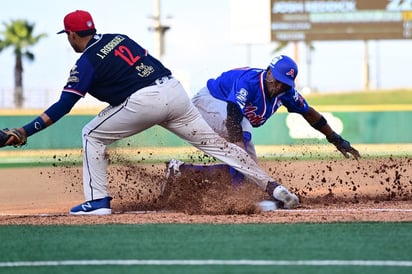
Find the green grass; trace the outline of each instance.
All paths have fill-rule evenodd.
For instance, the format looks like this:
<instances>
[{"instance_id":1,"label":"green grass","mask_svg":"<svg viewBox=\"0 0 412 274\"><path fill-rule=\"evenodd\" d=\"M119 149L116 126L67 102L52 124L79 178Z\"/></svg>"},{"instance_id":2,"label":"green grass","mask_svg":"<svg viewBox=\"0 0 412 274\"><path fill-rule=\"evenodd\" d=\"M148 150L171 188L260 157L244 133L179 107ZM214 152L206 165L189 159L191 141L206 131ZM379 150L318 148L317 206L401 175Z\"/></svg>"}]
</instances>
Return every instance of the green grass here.
<instances>
[{"instance_id":1,"label":"green grass","mask_svg":"<svg viewBox=\"0 0 412 274\"><path fill-rule=\"evenodd\" d=\"M342 155L336 152L335 149L328 144L306 144L303 145L265 146L256 146L260 161L286 161L290 160L297 161L304 160L335 159L339 160L343 159ZM12 156L7 155L3 156L0 155L0 170L3 168L25 168L48 167L80 167L82 164L82 155L80 152L74 156L74 154L69 157L64 157L67 153L63 151L55 150L57 151L50 151L48 156L44 153L40 155L29 152L27 155L23 154ZM168 153L166 146L163 151L153 154L146 152L134 156L133 150L123 150L117 154L125 157L112 160L110 164L124 164L129 163L134 165L141 164L156 164L163 163L173 158L177 158L186 162L201 163L212 163L216 161L211 158L206 158L202 152L187 153L184 147L181 151L175 149L173 153ZM363 159L369 159L393 157L396 158L409 156L412 152L412 144L368 144L366 145L360 144L356 146L360 151L364 151L368 150L369 154L362 155Z\"/></svg>"},{"instance_id":2,"label":"green grass","mask_svg":"<svg viewBox=\"0 0 412 274\"><path fill-rule=\"evenodd\" d=\"M331 260L348 261L352 260L375 261L412 261L411 229L412 223L347 223L313 224L244 224L240 225L186 224L105 225L69 226L0 226L0 262L86 260L161 260L231 260L260 260L277 261L281 260L294 261ZM218 273L385 273L411 273L412 267L386 266L304 266L292 265L288 266L274 265L270 266L248 265L133 265L100 265L93 266L74 265L70 266L54 266L0 267L0 273Z\"/></svg>"},{"instance_id":3,"label":"green grass","mask_svg":"<svg viewBox=\"0 0 412 274\"><path fill-rule=\"evenodd\" d=\"M316 94L306 95L305 97L310 104L315 106L330 105L391 105L393 104L408 105L412 104L412 90L393 90L391 91L375 91L353 92L322 94Z\"/></svg>"}]
</instances>

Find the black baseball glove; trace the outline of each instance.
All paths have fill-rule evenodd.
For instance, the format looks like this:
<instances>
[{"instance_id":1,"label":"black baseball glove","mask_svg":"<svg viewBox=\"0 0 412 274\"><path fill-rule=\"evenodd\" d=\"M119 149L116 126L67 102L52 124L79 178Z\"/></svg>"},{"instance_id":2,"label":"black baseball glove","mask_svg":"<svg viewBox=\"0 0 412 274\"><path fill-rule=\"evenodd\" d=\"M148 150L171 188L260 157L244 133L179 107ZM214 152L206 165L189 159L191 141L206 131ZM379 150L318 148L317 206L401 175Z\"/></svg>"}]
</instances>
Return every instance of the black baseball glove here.
<instances>
[{"instance_id":1,"label":"black baseball glove","mask_svg":"<svg viewBox=\"0 0 412 274\"><path fill-rule=\"evenodd\" d=\"M26 144L27 140L27 139L26 135L17 129L16 128L12 129L4 128L6 129L0 130L0 147L9 146L20 147Z\"/></svg>"},{"instance_id":2,"label":"black baseball glove","mask_svg":"<svg viewBox=\"0 0 412 274\"><path fill-rule=\"evenodd\" d=\"M327 140L331 143L334 144L337 149L347 158L351 157L350 156L349 154L350 154L356 159L360 158L361 157L359 152L351 146L350 142L349 142L344 139L338 134L335 132L334 132L329 136L327 136Z\"/></svg>"}]
</instances>

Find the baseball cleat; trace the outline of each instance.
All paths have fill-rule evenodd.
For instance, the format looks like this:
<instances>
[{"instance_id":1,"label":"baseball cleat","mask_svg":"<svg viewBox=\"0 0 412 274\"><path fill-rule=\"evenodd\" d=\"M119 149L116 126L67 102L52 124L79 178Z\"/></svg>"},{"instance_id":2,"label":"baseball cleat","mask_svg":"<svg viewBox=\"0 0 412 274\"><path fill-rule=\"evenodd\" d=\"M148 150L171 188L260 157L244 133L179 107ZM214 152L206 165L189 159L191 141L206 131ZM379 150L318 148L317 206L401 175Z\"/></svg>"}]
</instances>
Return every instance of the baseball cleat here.
<instances>
[{"instance_id":1,"label":"baseball cleat","mask_svg":"<svg viewBox=\"0 0 412 274\"><path fill-rule=\"evenodd\" d=\"M179 177L181 175L180 168L184 163L185 162L176 159L171 159L167 165L165 178L166 176L166 179L175 178Z\"/></svg>"},{"instance_id":2,"label":"baseball cleat","mask_svg":"<svg viewBox=\"0 0 412 274\"><path fill-rule=\"evenodd\" d=\"M273 190L273 198L274 198L279 201L283 202L283 208L288 209L292 209L297 207L298 205L299 207L299 198L294 194L288 191L284 186L280 185Z\"/></svg>"},{"instance_id":3,"label":"baseball cleat","mask_svg":"<svg viewBox=\"0 0 412 274\"><path fill-rule=\"evenodd\" d=\"M71 209L70 212L71 215L108 215L112 213L112 211L110 207L110 202L113 198L108 196L104 198L88 201L82 204L76 206Z\"/></svg>"},{"instance_id":4,"label":"baseball cleat","mask_svg":"<svg viewBox=\"0 0 412 274\"><path fill-rule=\"evenodd\" d=\"M162 182L161 189L161 193L162 197L167 198L170 194L171 188L171 184L181 175L180 168L184 163L185 162L175 159L171 159L170 161L166 163L165 178Z\"/></svg>"}]
</instances>

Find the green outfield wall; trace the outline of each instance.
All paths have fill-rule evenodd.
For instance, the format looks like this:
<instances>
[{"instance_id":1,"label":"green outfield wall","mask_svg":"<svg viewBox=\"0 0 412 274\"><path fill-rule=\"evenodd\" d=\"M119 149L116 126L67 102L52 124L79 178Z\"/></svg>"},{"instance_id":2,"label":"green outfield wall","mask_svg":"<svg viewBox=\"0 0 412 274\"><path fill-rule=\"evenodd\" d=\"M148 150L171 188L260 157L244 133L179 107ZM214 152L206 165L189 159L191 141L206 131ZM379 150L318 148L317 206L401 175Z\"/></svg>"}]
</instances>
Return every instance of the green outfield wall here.
<instances>
[{"instance_id":1,"label":"green outfield wall","mask_svg":"<svg viewBox=\"0 0 412 274\"><path fill-rule=\"evenodd\" d=\"M412 110L400 111L329 111L322 112L334 129L355 144L387 144L412 143ZM300 115L279 112L270 119L264 126L254 129L253 140L256 145L283 145L309 143L326 143L324 137L306 123ZM95 116L90 114L72 114L64 117L57 123L49 128L38 133L29 138L28 143L29 144L21 149L60 149L81 148L81 129ZM187 146L187 143L159 126L156 126L144 132L112 145L118 147L136 146L149 147L170 147ZM37 115L27 114L20 115L14 114L0 114L0 127L19 127L34 119Z\"/></svg>"}]
</instances>

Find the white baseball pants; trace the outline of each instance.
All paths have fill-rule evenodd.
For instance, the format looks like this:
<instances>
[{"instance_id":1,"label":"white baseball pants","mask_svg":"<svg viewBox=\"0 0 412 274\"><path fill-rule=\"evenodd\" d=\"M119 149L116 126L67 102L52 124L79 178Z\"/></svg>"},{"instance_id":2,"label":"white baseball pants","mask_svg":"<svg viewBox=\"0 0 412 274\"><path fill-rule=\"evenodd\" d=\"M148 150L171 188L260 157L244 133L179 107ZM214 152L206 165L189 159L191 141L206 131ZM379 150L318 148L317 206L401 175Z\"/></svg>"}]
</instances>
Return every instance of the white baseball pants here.
<instances>
[{"instance_id":1,"label":"white baseball pants","mask_svg":"<svg viewBox=\"0 0 412 274\"><path fill-rule=\"evenodd\" d=\"M209 91L207 87L203 87L198 93L193 96L192 101L195 106L212 129L216 132L222 137L228 140L228 133L226 125L227 115L227 102L218 99L212 96ZM253 142L253 140L250 140L245 148L249 155L257 162L257 156ZM248 132L252 137L252 130L253 128L249 121L244 117L241 123L243 132Z\"/></svg>"},{"instance_id":2,"label":"white baseball pants","mask_svg":"<svg viewBox=\"0 0 412 274\"><path fill-rule=\"evenodd\" d=\"M216 133L212 129L193 105L183 87L178 80L163 78L157 84L140 89L133 94L121 105L107 108L87 124L82 130L83 152L83 181L84 193L86 201L98 199L109 196L107 174L108 161L105 155L106 147L116 141L136 134L156 125L162 126L188 142L197 148L231 166L249 178L265 191L268 181L275 181L260 168L245 150L227 141Z\"/></svg>"}]
</instances>

